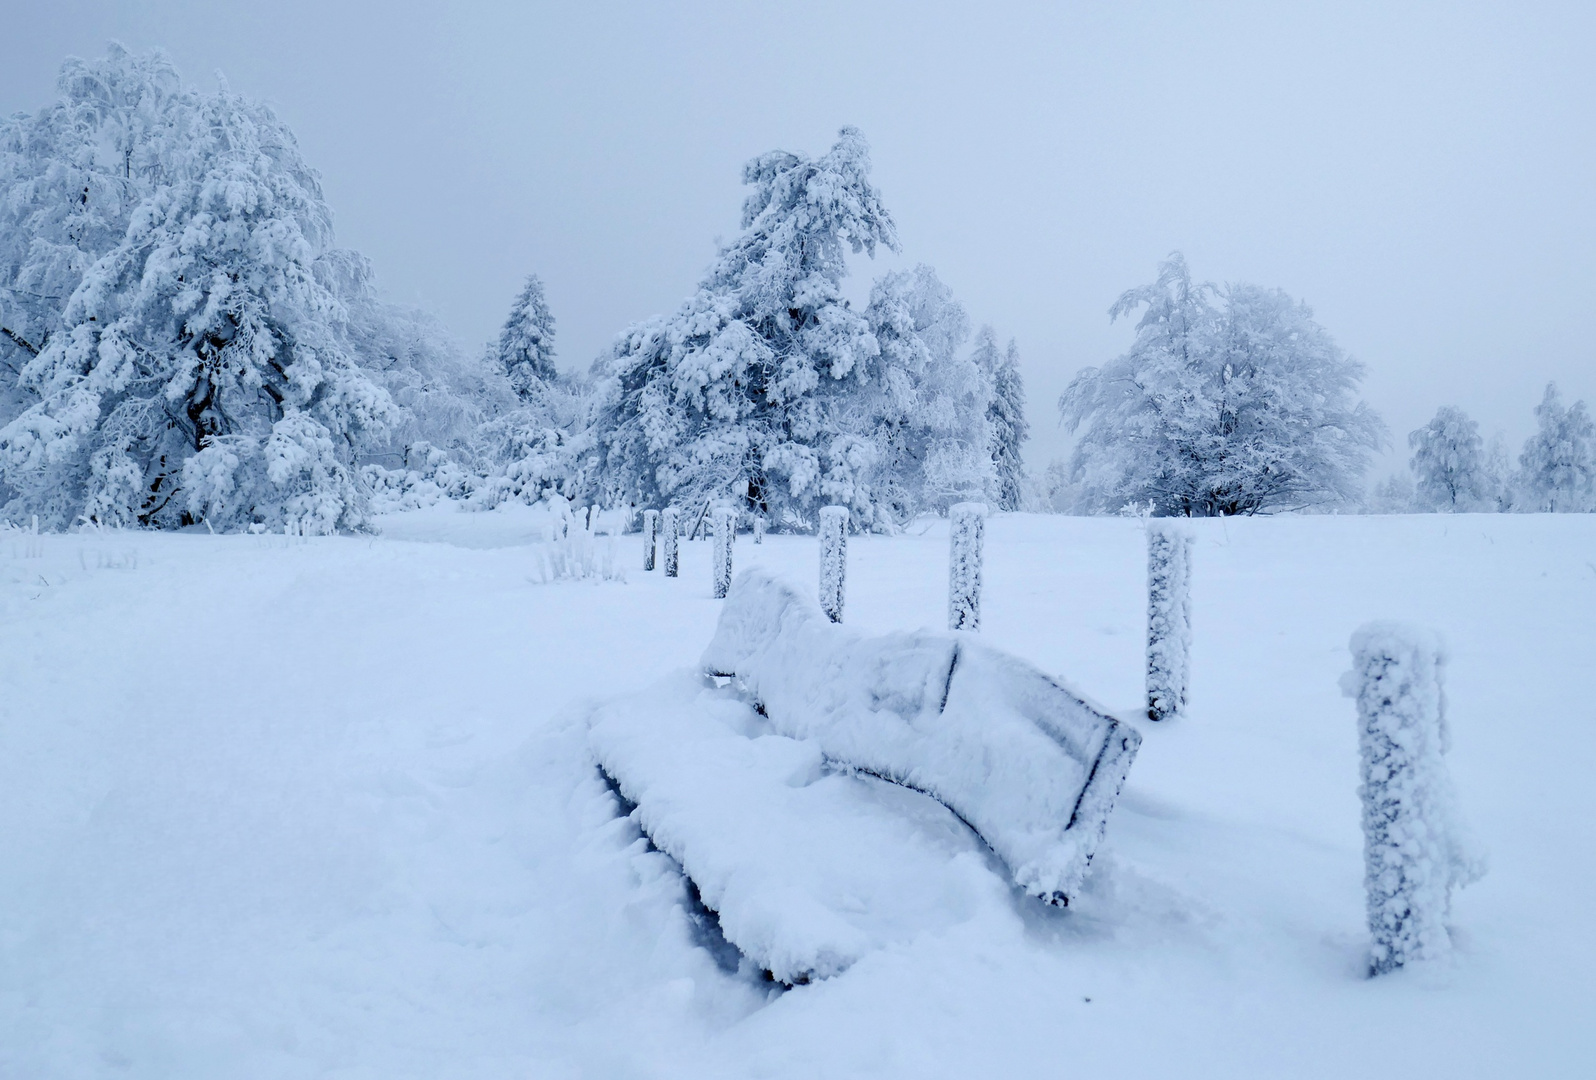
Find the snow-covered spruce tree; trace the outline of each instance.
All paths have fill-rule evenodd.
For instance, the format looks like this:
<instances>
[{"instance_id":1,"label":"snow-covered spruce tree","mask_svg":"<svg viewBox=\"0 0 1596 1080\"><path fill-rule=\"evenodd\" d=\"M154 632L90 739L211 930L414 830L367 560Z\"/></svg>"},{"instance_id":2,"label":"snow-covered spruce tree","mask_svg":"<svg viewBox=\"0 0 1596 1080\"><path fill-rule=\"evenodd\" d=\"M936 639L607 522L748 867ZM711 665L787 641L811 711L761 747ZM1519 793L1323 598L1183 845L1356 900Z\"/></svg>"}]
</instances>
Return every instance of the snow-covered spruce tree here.
<instances>
[{"instance_id":1,"label":"snow-covered spruce tree","mask_svg":"<svg viewBox=\"0 0 1596 1080\"><path fill-rule=\"evenodd\" d=\"M819 506L832 501L859 505L854 478L871 464L871 447L838 423L844 399L864 377L864 365L879 351L869 325L841 293L846 253L898 247L892 221L870 181L868 146L859 131L845 127L831 150L817 159L784 152L767 153L745 165L743 180L753 188L743 206L741 234L720 252L695 293L671 316L651 320L624 333L601 363L592 429L597 470L591 482L603 501L695 507L726 496L780 526L813 527Z\"/></svg>"},{"instance_id":2,"label":"snow-covered spruce tree","mask_svg":"<svg viewBox=\"0 0 1596 1080\"><path fill-rule=\"evenodd\" d=\"M987 507L980 503L960 503L950 509L950 572L949 629L975 631L979 629L983 560L984 523Z\"/></svg>"},{"instance_id":3,"label":"snow-covered spruce tree","mask_svg":"<svg viewBox=\"0 0 1596 1080\"><path fill-rule=\"evenodd\" d=\"M1420 508L1443 512L1463 512L1496 509L1496 494L1492 489L1482 442L1477 423L1456 407L1442 406L1426 425L1409 434L1408 443L1413 452L1409 463L1415 479L1416 498Z\"/></svg>"},{"instance_id":4,"label":"snow-covered spruce tree","mask_svg":"<svg viewBox=\"0 0 1596 1080\"><path fill-rule=\"evenodd\" d=\"M970 327L964 310L930 267L920 264L912 272L888 273L875 283L866 315L880 352L864 366L857 391L846 401L839 426L859 437L870 452L851 476L852 503L859 519L878 528L900 526L921 512L944 512L956 502L983 499L996 485L988 411L992 398L992 382L974 355L959 355Z\"/></svg>"},{"instance_id":5,"label":"snow-covered spruce tree","mask_svg":"<svg viewBox=\"0 0 1596 1080\"><path fill-rule=\"evenodd\" d=\"M819 534L819 605L832 623L842 623L845 596L847 531L849 512L847 507L832 505L822 508Z\"/></svg>"},{"instance_id":6,"label":"snow-covered spruce tree","mask_svg":"<svg viewBox=\"0 0 1596 1080\"><path fill-rule=\"evenodd\" d=\"M1533 512L1588 512L1596 509L1596 429L1582 400L1567 408L1563 405L1555 383L1548 383L1542 401L1535 410L1538 429L1526 442L1520 457L1519 496L1524 508Z\"/></svg>"},{"instance_id":7,"label":"snow-covered spruce tree","mask_svg":"<svg viewBox=\"0 0 1596 1080\"><path fill-rule=\"evenodd\" d=\"M1415 961L1437 959L1449 951L1448 917L1451 891L1480 878L1486 864L1460 819L1443 757L1449 748L1443 681L1445 653L1437 637L1424 629L1391 622L1374 622L1361 627L1350 640L1354 668L1343 677L1342 690L1357 701L1362 777L1360 791L1365 847L1367 916L1372 937L1371 974L1381 974Z\"/></svg>"},{"instance_id":8,"label":"snow-covered spruce tree","mask_svg":"<svg viewBox=\"0 0 1596 1080\"><path fill-rule=\"evenodd\" d=\"M1025 397L1016 342L1011 339L1005 351L999 352L994 331L990 326L983 326L977 335L972 357L987 375L992 391L987 416L995 481L994 501L1000 510L1015 511L1023 507L1026 476L1022 454L1023 445L1028 436L1028 424L1024 415Z\"/></svg>"},{"instance_id":9,"label":"snow-covered spruce tree","mask_svg":"<svg viewBox=\"0 0 1596 1080\"><path fill-rule=\"evenodd\" d=\"M314 173L301 159L291 132L264 107L224 90L206 95L185 87L163 56L136 58L115 46L104 61L64 65L57 105L4 123L0 184L6 264L0 270L7 340L28 355L16 380L28 406L0 429L0 472L12 491L7 515L32 514L56 528L82 518L105 524L170 526L197 519L224 528L261 524L318 532L358 526L365 511L350 469L361 447L382 436L398 415L388 395L361 370L344 334L347 311L316 275L317 258L332 249L331 219Z\"/></svg>"},{"instance_id":10,"label":"snow-covered spruce tree","mask_svg":"<svg viewBox=\"0 0 1596 1080\"><path fill-rule=\"evenodd\" d=\"M1146 690L1148 719L1158 721L1177 717L1185 708L1188 690L1191 638L1190 566L1193 538L1187 530L1168 519L1150 519L1147 524L1148 576L1148 620L1146 638Z\"/></svg>"},{"instance_id":11,"label":"snow-covered spruce tree","mask_svg":"<svg viewBox=\"0 0 1596 1080\"><path fill-rule=\"evenodd\" d=\"M516 394L527 403L539 397L544 387L556 379L554 344L555 322L545 299L543 285L537 275L530 275L516 299L498 340L496 359Z\"/></svg>"},{"instance_id":12,"label":"snow-covered spruce tree","mask_svg":"<svg viewBox=\"0 0 1596 1080\"><path fill-rule=\"evenodd\" d=\"M1131 350L1102 368L1089 368L1077 375L1059 401L1063 418L1071 432L1084 428L1072 462L1086 509L1102 512L1151 501L1157 515L1214 516L1329 505L1358 497L1370 454L1383 443L1384 425L1355 395L1363 367L1343 354L1305 306L1280 291L1241 284L1218 288L1193 283L1184 259L1178 253L1162 264L1156 282L1124 293L1109 311L1113 319L1144 308Z\"/></svg>"}]
</instances>

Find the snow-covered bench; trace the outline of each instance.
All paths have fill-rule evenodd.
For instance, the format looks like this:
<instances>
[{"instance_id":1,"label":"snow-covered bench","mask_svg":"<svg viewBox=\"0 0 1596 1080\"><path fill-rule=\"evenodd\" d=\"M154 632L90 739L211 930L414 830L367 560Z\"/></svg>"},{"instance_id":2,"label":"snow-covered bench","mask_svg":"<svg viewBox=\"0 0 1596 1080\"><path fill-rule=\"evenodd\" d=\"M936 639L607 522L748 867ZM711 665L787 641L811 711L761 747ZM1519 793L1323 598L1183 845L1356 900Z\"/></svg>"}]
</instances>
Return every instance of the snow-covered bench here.
<instances>
[{"instance_id":1,"label":"snow-covered bench","mask_svg":"<svg viewBox=\"0 0 1596 1080\"><path fill-rule=\"evenodd\" d=\"M1080 886L1140 740L1139 735L1034 668L960 634L919 632L868 637L829 621L816 606L777 578L754 568L734 582L702 664L706 674L730 681L722 688L687 675L595 709L590 721L592 747L603 772L635 807L640 825L658 847L680 862L734 946L785 983L834 974L871 948L923 931L964 905L949 902L987 871L982 847L956 820L970 826L1022 891L1064 905Z\"/></svg>"}]
</instances>

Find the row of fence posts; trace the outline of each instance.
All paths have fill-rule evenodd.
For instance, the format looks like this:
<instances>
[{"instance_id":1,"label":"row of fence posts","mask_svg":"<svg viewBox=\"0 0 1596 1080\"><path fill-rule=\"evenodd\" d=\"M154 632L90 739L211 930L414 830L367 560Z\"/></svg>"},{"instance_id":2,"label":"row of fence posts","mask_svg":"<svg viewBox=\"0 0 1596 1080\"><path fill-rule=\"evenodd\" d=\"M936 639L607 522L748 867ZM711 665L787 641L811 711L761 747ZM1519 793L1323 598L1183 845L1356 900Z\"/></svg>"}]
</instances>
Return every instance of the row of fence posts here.
<instances>
[{"instance_id":1,"label":"row of fence posts","mask_svg":"<svg viewBox=\"0 0 1596 1080\"><path fill-rule=\"evenodd\" d=\"M1362 626L1351 641L1354 664L1342 687L1358 703L1368 922L1373 940L1370 972L1378 975L1414 960L1440 957L1450 945L1445 923L1452 889L1472 881L1484 868L1478 856L1458 855L1467 845L1453 831L1449 783L1441 756L1447 748L1443 686L1444 650L1431 632L1388 622ZM1149 519L1146 525L1147 565L1146 713L1150 721L1178 718L1187 704L1192 638L1191 572L1194 537L1177 519ZM950 509L949 629L970 632L980 630L985 504L961 502ZM844 620L849 509L835 505L822 508L819 523L819 597L821 609L834 624ZM656 545L667 577L678 576L679 509L643 512L644 570L654 570ZM722 506L712 510L714 595L722 599L729 589L737 511ZM764 520L754 517L754 543L763 542ZM1428 838L1416 847L1410 837Z\"/></svg>"}]
</instances>

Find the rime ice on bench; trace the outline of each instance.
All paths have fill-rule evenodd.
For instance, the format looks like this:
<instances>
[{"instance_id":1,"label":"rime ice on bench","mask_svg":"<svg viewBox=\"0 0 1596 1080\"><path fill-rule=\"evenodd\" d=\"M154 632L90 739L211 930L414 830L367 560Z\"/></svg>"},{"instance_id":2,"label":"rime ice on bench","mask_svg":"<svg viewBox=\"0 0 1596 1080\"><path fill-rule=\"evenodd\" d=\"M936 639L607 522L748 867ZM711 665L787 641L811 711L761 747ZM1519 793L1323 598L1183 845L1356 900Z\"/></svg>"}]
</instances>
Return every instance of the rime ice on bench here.
<instances>
[{"instance_id":1,"label":"rime ice on bench","mask_svg":"<svg viewBox=\"0 0 1596 1080\"><path fill-rule=\"evenodd\" d=\"M1187 530L1170 519L1149 519L1146 530L1148 553L1148 613L1146 647L1147 666L1146 673L1147 712L1149 719L1157 721L1177 717L1186 705L1191 641L1190 563L1193 538Z\"/></svg>"},{"instance_id":2,"label":"rime ice on bench","mask_svg":"<svg viewBox=\"0 0 1596 1080\"><path fill-rule=\"evenodd\" d=\"M1367 915L1373 941L1370 974L1382 974L1414 961L1440 958L1451 949L1447 926L1451 889L1474 882L1484 872L1484 860L1460 820L1443 755L1449 748L1443 681L1445 653L1438 636L1423 628L1384 621L1364 625L1350 639L1354 669L1343 677L1342 689L1357 700L1362 780L1360 790L1365 846Z\"/></svg>"},{"instance_id":3,"label":"rime ice on bench","mask_svg":"<svg viewBox=\"0 0 1596 1080\"><path fill-rule=\"evenodd\" d=\"M705 670L734 677L782 735L814 742L830 760L925 792L955 811L988 842L1027 894L1064 905L1082 882L1141 738L1073 691L1021 661L959 636L925 631L866 637L829 622L821 611L789 586L756 567L739 575L723 608L715 635L702 660Z\"/></svg>"}]
</instances>

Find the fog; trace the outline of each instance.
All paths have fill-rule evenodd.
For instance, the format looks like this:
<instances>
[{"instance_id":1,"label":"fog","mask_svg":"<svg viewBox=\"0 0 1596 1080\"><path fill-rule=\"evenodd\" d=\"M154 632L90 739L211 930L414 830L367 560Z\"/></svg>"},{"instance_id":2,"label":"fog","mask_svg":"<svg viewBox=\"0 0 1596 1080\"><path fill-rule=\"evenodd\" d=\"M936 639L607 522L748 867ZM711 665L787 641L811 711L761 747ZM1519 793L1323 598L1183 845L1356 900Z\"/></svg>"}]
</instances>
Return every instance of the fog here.
<instances>
[{"instance_id":1,"label":"fog","mask_svg":"<svg viewBox=\"0 0 1596 1080\"><path fill-rule=\"evenodd\" d=\"M1391 425L1394 448L1385 468L1405 454L1405 435L1443 404L1460 405L1517 449L1547 379L1571 398L1596 399L1596 352L1587 326L1596 290L1596 115L1596 5L1510 5L1266 4L973 5L931 4L627 4L51 3L4 2L0 109L34 111L52 99L55 71L65 55L99 56L110 38L137 50L164 47L188 80L209 87L217 78L276 107L322 175L342 243L370 255L390 296L430 309L473 346L492 337L525 273L541 274L558 321L561 363L584 368L626 324L676 306L739 220L741 162L771 148L821 154L844 123L860 126L874 147L875 177L899 226L902 255L854 263L857 296L887 266L931 263L979 323L1019 340L1030 397L1033 468L1068 449L1054 403L1073 373L1123 350L1131 331L1105 314L1119 291L1150 279L1163 255L1182 249L1199 278L1276 285L1309 302L1336 339L1369 367L1364 393Z\"/></svg>"}]
</instances>

